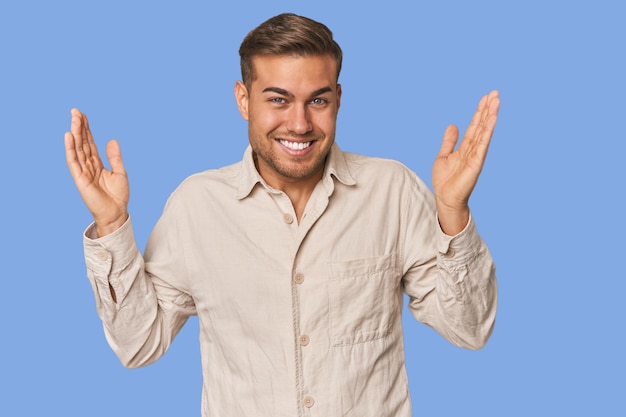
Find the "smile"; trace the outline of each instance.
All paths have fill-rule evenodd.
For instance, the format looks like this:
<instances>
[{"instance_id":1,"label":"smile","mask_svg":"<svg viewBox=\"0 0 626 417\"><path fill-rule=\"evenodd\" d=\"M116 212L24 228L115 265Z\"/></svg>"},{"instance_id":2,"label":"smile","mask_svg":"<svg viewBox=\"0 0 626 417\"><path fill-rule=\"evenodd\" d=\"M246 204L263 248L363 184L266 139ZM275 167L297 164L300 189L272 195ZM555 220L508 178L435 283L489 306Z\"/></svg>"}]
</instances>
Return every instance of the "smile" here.
<instances>
[{"instance_id":1,"label":"smile","mask_svg":"<svg viewBox=\"0 0 626 417\"><path fill-rule=\"evenodd\" d=\"M285 140L280 139L279 142L284 146L290 149L295 150L302 150L307 148L311 145L312 141L302 143L296 142L292 142Z\"/></svg>"}]
</instances>

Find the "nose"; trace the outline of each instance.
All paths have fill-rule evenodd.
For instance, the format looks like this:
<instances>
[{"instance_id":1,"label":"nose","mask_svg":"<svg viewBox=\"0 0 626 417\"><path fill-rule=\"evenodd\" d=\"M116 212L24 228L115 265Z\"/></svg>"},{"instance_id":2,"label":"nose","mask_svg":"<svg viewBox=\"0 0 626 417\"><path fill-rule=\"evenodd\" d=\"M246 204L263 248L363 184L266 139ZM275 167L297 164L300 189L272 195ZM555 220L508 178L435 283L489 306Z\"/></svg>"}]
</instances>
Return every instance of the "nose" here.
<instances>
[{"instance_id":1,"label":"nose","mask_svg":"<svg viewBox=\"0 0 626 417\"><path fill-rule=\"evenodd\" d=\"M289 112L287 124L287 128L291 133L300 135L308 133L312 130L312 124L310 118L309 112L305 104L304 106L292 106Z\"/></svg>"}]
</instances>

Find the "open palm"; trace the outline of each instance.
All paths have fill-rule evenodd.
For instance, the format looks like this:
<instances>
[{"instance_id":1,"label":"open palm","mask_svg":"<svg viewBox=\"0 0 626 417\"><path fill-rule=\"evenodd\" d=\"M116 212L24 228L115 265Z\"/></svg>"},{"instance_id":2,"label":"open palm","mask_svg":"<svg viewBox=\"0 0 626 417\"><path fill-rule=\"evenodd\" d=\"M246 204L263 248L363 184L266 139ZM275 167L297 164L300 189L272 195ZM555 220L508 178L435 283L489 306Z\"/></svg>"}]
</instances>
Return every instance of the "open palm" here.
<instances>
[{"instance_id":1,"label":"open palm","mask_svg":"<svg viewBox=\"0 0 626 417\"><path fill-rule=\"evenodd\" d=\"M444 134L441 148L435 160L432 171L432 182L439 214L450 212L468 212L468 201L480 175L495 126L500 103L498 92L493 91L487 95L483 96L461 142L456 150L455 149L459 136L458 128L454 125L448 126Z\"/></svg>"},{"instance_id":2,"label":"open palm","mask_svg":"<svg viewBox=\"0 0 626 417\"><path fill-rule=\"evenodd\" d=\"M113 140L107 144L106 153L112 170L105 169L101 160L88 123L87 117L77 109L72 109L71 131L65 134L66 159L71 174L84 201L94 218L98 235L103 236L112 232L121 226L128 219L127 208L129 197L129 185L127 175L123 165L120 149L117 141Z\"/></svg>"}]
</instances>

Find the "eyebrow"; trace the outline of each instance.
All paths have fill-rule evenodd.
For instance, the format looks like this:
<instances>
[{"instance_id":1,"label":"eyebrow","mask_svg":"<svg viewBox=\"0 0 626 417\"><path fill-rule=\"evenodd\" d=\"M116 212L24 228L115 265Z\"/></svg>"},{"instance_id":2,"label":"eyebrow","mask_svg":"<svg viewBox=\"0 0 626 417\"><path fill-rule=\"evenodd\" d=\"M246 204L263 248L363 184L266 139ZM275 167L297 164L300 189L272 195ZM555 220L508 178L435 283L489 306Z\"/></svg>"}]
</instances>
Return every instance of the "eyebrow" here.
<instances>
[{"instance_id":1,"label":"eyebrow","mask_svg":"<svg viewBox=\"0 0 626 417\"><path fill-rule=\"evenodd\" d=\"M263 90L263 93L269 92L273 92L282 95L293 98L294 94L284 89L277 87L268 87ZM332 92L332 88L329 86L318 89L311 94L311 97L319 96L320 95L328 92Z\"/></svg>"}]
</instances>

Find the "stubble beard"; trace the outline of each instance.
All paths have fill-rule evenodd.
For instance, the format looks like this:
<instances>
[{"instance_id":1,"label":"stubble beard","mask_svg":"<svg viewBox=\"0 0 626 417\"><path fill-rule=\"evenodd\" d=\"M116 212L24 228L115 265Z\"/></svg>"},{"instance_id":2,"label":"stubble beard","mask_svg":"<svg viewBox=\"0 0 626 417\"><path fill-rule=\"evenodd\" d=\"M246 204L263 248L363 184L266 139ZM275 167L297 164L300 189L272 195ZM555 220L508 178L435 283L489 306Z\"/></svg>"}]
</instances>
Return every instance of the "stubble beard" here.
<instances>
[{"instance_id":1,"label":"stubble beard","mask_svg":"<svg viewBox=\"0 0 626 417\"><path fill-rule=\"evenodd\" d=\"M250 141L252 146L253 156L258 170L258 158L262 159L274 172L286 178L294 180L299 180L307 178L320 170L323 170L328 155L330 151L330 145L325 152L316 154L311 164L304 165L305 158L292 157L291 162L294 166L290 167L280 163L280 159L272 147L256 147L252 143L265 143L268 139L271 141L276 141L278 137L288 139L295 139L309 141L316 141L316 145L319 144L324 137L319 135L304 135L294 138L293 135L284 135L270 134L267 138L254 135L254 139ZM251 131L249 135L253 135Z\"/></svg>"}]
</instances>

